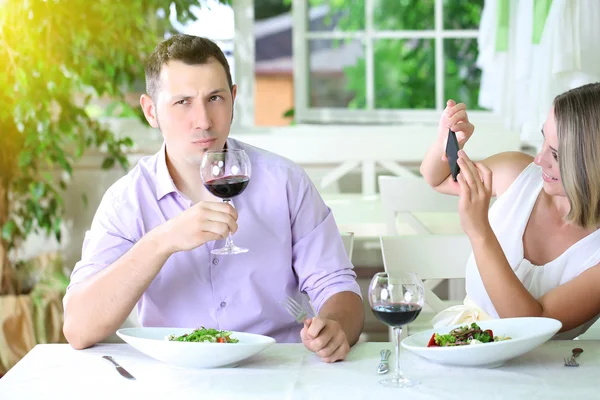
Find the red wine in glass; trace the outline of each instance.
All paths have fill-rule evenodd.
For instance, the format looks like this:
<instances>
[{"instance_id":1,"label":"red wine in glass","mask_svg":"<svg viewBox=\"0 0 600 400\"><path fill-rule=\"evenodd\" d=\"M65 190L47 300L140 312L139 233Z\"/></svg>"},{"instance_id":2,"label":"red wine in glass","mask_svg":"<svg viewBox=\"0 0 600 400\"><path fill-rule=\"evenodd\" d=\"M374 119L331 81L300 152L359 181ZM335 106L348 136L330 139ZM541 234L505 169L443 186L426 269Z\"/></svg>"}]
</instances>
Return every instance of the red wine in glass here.
<instances>
[{"instance_id":1,"label":"red wine in glass","mask_svg":"<svg viewBox=\"0 0 600 400\"><path fill-rule=\"evenodd\" d=\"M203 184L208 191L216 197L231 205L232 198L238 196L246 189L249 183L251 175L251 163L249 158L245 151L241 149L225 149L216 151L212 150L205 153L201 161L200 172ZM247 248L239 247L234 244L231 233L228 234L224 247L210 250L212 254L220 255L241 254L249 251Z\"/></svg>"},{"instance_id":2,"label":"red wine in glass","mask_svg":"<svg viewBox=\"0 0 600 400\"><path fill-rule=\"evenodd\" d=\"M213 179L206 182L204 184L211 194L222 199L230 199L242 193L248 185L249 181L249 177L241 175L234 175L221 178Z\"/></svg>"},{"instance_id":3,"label":"red wine in glass","mask_svg":"<svg viewBox=\"0 0 600 400\"><path fill-rule=\"evenodd\" d=\"M403 327L415 320L421 312L425 299L424 295L425 291L423 283L416 273L397 270L392 273L381 272L374 275L370 283L368 293L370 306L376 318L385 324L393 328L394 334L395 360L396 364L394 374L391 378L380 381L383 386L401 388L413 386L418 383L407 378L402 374L399 361L401 336Z\"/></svg>"},{"instance_id":4,"label":"red wine in glass","mask_svg":"<svg viewBox=\"0 0 600 400\"><path fill-rule=\"evenodd\" d=\"M377 305L372 308L372 310L377 319L378 319L385 324L392 327L401 326L411 323L418 317L422 309L420 305L412 303L389 303L391 304Z\"/></svg>"}]
</instances>

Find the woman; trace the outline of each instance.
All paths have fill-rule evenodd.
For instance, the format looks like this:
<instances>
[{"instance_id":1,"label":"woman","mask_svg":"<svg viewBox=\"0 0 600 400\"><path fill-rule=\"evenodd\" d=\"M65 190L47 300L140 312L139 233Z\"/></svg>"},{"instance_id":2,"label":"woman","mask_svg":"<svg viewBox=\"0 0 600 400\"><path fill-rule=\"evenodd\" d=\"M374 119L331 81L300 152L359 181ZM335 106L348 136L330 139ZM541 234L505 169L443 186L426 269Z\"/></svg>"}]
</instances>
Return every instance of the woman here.
<instances>
[{"instance_id":1,"label":"woman","mask_svg":"<svg viewBox=\"0 0 600 400\"><path fill-rule=\"evenodd\" d=\"M465 105L449 101L440 121L438 139L429 150L421 166L421 172L427 182L439 192L460 196L459 211L461 226L470 239L473 251L467 265L465 306L452 307L434 317L434 326L463 322L480 319L518 317L550 317L561 321L563 325L557 338L571 339L585 332L600 315L600 170L600 84L590 84L569 91L556 97L542 130L543 146L535 158L520 152L499 153L474 164L463 150L459 151L460 172L457 183L453 181L444 153L449 128L456 132L461 149L473 134L474 126L469 122ZM494 204L488 211L491 196L498 196Z\"/></svg>"}]
</instances>

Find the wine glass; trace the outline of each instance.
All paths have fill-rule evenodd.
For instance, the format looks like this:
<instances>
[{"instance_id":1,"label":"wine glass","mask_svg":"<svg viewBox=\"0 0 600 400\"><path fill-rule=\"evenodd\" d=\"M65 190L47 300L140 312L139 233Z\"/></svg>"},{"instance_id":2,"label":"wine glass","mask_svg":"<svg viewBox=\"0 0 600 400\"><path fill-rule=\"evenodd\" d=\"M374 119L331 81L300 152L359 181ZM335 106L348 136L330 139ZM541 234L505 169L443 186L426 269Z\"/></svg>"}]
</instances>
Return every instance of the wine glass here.
<instances>
[{"instance_id":1,"label":"wine glass","mask_svg":"<svg viewBox=\"0 0 600 400\"><path fill-rule=\"evenodd\" d=\"M384 379L379 382L385 386L402 388L412 386L417 383L404 377L400 369L399 357L400 341L402 326L410 323L415 320L420 313L424 304L424 286L422 280L413 272L395 272L391 274L383 272L375 274L370 283L368 294L370 306L376 318L385 324L392 327L394 331L395 353L395 371L392 379Z\"/></svg>"},{"instance_id":2,"label":"wine glass","mask_svg":"<svg viewBox=\"0 0 600 400\"><path fill-rule=\"evenodd\" d=\"M224 149L216 151L207 151L204 155L201 162L201 177L207 190L215 196L220 198L225 202L230 204L232 198L242 193L246 188L249 182L251 174L251 164L248 156L244 150L238 149ZM219 249L213 249L210 253L218 255L224 255L245 253L250 251L246 248L237 247L234 243L230 233L226 240L225 246Z\"/></svg>"}]
</instances>

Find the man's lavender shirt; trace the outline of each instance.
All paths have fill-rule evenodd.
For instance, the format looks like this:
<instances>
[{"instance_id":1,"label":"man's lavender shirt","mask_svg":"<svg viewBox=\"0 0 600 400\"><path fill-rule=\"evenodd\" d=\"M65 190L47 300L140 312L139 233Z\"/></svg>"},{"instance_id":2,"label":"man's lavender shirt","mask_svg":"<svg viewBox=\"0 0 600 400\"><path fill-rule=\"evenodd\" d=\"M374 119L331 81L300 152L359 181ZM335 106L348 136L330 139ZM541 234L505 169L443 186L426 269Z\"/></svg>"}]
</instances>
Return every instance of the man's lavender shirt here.
<instances>
[{"instance_id":1,"label":"man's lavender shirt","mask_svg":"<svg viewBox=\"0 0 600 400\"><path fill-rule=\"evenodd\" d=\"M299 333L302 327L285 310L279 302L289 296L301 301L303 291L308 294L317 312L333 294L348 291L361 295L352 265L347 256L333 215L302 168L285 158L229 138L228 148L243 148L251 159L252 173L250 183L244 192L232 201L239 214L238 230L233 236L235 243L250 250L244 254L221 256L211 255L210 250L224 246L224 241L209 242L193 250L174 253L167 261L136 305L142 326L154 326L196 328L201 326L269 335L279 342L300 342ZM69 288L115 262L149 231L191 207L192 203L176 189L166 166L165 145L157 154L144 158L126 175L108 189L101 202L83 244L82 257L73 270Z\"/></svg>"}]
</instances>

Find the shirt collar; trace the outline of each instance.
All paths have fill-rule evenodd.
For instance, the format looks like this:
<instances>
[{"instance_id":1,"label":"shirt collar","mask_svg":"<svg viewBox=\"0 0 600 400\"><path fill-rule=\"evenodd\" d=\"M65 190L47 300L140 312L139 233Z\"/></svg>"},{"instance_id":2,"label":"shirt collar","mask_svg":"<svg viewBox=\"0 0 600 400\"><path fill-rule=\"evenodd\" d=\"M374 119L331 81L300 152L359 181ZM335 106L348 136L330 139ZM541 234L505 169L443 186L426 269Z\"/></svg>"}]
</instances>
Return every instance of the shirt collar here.
<instances>
[{"instance_id":1,"label":"shirt collar","mask_svg":"<svg viewBox=\"0 0 600 400\"><path fill-rule=\"evenodd\" d=\"M165 196L170 193L178 192L178 191L173 181L168 169L166 159L166 143L164 141L158 154L156 170L156 177L157 181L156 186L156 195L157 201L162 199ZM228 138L225 147L231 149L239 148L235 140Z\"/></svg>"},{"instance_id":2,"label":"shirt collar","mask_svg":"<svg viewBox=\"0 0 600 400\"><path fill-rule=\"evenodd\" d=\"M156 196L157 200L161 199L165 196L170 193L177 192L177 189L168 170L166 159L166 144L164 141L158 154L156 172L157 183L156 184Z\"/></svg>"}]
</instances>

